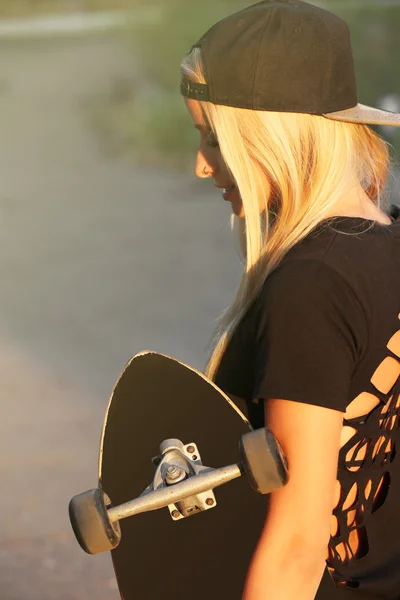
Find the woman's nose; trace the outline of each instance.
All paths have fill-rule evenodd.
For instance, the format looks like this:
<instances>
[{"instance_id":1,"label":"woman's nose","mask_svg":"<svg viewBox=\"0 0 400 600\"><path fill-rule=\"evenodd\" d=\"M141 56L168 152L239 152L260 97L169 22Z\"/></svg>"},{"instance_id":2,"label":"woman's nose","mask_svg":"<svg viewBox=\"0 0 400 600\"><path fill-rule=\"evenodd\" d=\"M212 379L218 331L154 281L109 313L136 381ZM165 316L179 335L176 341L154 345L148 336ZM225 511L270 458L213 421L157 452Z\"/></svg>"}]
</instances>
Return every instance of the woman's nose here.
<instances>
[{"instance_id":1,"label":"woman's nose","mask_svg":"<svg viewBox=\"0 0 400 600\"><path fill-rule=\"evenodd\" d=\"M200 178L208 178L214 176L215 172L215 166L213 165L205 158L201 152L199 152L196 159L195 172L196 176Z\"/></svg>"}]
</instances>

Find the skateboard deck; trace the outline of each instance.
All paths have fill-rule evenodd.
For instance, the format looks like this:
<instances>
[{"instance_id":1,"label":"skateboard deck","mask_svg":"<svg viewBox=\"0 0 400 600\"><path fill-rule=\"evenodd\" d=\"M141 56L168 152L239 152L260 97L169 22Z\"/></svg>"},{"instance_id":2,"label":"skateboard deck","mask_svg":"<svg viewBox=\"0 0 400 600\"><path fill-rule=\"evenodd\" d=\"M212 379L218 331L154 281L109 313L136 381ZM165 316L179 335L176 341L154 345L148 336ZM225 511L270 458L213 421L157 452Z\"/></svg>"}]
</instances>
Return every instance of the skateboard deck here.
<instances>
[{"instance_id":1,"label":"skateboard deck","mask_svg":"<svg viewBox=\"0 0 400 600\"><path fill-rule=\"evenodd\" d=\"M214 468L240 462L239 447L240 437L251 430L249 422L232 401L202 374L172 358L152 352L144 352L132 358L122 373L113 390L106 415L101 439L99 462L99 487L110 497L113 508L140 496L153 480L155 467L151 459L160 453L160 443L169 438L180 439L185 445L195 444L203 465ZM248 567L266 516L268 497L255 493L244 476L214 489L216 506L192 516L174 521L167 507L120 520L121 542L111 553L121 597L125 600L240 600Z\"/></svg>"}]
</instances>

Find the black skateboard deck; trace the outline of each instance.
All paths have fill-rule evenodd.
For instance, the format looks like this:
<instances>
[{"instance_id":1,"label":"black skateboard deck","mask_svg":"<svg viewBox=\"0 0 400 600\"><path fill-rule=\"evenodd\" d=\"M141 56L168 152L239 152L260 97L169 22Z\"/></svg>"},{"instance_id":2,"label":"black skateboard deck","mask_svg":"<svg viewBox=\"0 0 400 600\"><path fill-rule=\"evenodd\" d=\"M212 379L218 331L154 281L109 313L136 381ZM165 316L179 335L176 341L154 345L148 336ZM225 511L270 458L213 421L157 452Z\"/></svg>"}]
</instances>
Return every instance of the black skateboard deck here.
<instances>
[{"instance_id":1,"label":"black skateboard deck","mask_svg":"<svg viewBox=\"0 0 400 600\"><path fill-rule=\"evenodd\" d=\"M203 465L214 468L224 467L240 461L239 442L242 435L250 431L251 427L246 418L227 396L205 377L194 369L169 357L151 352L144 352L133 357L124 370L116 384L110 399L101 439L99 463L99 486L111 500L113 508L140 496L153 480L155 469L152 458L160 454L160 445L164 440L172 438L181 440L186 445L195 444ZM248 567L265 519L268 497L256 493L249 484L247 477L243 476L214 489L216 505L208 510L174 521L167 507L120 520L121 542L111 553L121 596L124 600L240 600Z\"/></svg>"}]
</instances>

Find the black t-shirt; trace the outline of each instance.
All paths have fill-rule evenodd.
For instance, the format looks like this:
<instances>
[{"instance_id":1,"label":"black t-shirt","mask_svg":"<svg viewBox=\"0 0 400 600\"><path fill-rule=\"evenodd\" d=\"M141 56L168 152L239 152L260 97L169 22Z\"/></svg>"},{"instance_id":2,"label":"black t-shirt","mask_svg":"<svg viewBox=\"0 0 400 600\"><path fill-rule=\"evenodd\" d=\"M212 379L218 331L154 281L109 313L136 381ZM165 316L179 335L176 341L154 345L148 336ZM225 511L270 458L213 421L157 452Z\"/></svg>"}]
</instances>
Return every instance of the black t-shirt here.
<instances>
[{"instance_id":1,"label":"black t-shirt","mask_svg":"<svg viewBox=\"0 0 400 600\"><path fill-rule=\"evenodd\" d=\"M354 217L334 217L319 224L316 229L289 252L280 265L267 279L259 295L237 329L227 349L215 378L216 384L227 393L245 400L252 426L264 427L263 399L278 398L326 407L348 414L361 403L369 406L367 416L348 419L344 416L344 426L353 427L352 435L340 450L338 466L338 481L341 487L340 501L332 513L338 528L330 540L328 566L336 587L354 591L354 599L364 592L392 600L400 600L400 417L400 209L392 207L393 224L386 225Z\"/></svg>"}]
</instances>

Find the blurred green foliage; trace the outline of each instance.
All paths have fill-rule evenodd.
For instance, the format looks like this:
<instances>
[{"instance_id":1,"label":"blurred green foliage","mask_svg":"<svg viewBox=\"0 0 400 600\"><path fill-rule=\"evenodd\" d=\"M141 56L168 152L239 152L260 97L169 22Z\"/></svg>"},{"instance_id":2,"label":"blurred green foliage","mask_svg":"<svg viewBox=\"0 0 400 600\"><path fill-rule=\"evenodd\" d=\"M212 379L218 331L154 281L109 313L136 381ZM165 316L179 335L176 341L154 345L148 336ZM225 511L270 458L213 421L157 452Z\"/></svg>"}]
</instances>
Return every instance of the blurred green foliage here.
<instances>
[{"instance_id":1,"label":"blurred green foliage","mask_svg":"<svg viewBox=\"0 0 400 600\"><path fill-rule=\"evenodd\" d=\"M98 98L91 110L91 121L96 131L100 136L104 150L107 154L115 156L122 155L138 163L150 166L155 165L175 170L186 171L192 167L195 147L198 133L190 124L182 101L176 93L163 92L146 98L134 95L122 102L115 102L110 98Z\"/></svg>"},{"instance_id":2,"label":"blurred green foliage","mask_svg":"<svg viewBox=\"0 0 400 600\"><path fill-rule=\"evenodd\" d=\"M139 25L132 30L132 42L135 51L151 78L157 82L163 89L173 92L178 89L180 80L179 65L184 55L199 38L216 22L225 16L252 3L241 0L202 0L202 2L191 2L180 0L168 0L162 8L162 18L160 23L149 24L145 26Z\"/></svg>"},{"instance_id":3,"label":"blurred green foliage","mask_svg":"<svg viewBox=\"0 0 400 600\"><path fill-rule=\"evenodd\" d=\"M130 10L144 5L148 6L153 4L153 0L0 0L0 18L7 18L33 16L45 14L62 13L66 13L77 10L82 11L121 10Z\"/></svg>"},{"instance_id":4,"label":"blurred green foliage","mask_svg":"<svg viewBox=\"0 0 400 600\"><path fill-rule=\"evenodd\" d=\"M379 8L379 0L375 1L373 5L376 8L352 9L345 6L348 0L344 0L342 9L339 3L335 4L335 12L344 18L350 24L355 60L359 101L364 104L378 106L383 96L395 94L400 98L400 1ZM393 158L398 161L400 154L400 129L392 128L388 140L393 146ZM371 2L364 1L366 7L371 6Z\"/></svg>"}]
</instances>

